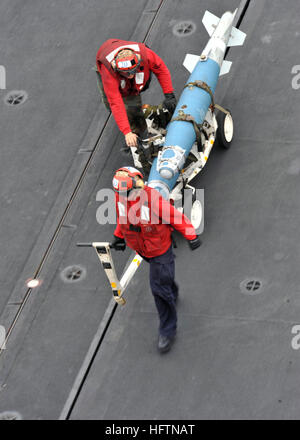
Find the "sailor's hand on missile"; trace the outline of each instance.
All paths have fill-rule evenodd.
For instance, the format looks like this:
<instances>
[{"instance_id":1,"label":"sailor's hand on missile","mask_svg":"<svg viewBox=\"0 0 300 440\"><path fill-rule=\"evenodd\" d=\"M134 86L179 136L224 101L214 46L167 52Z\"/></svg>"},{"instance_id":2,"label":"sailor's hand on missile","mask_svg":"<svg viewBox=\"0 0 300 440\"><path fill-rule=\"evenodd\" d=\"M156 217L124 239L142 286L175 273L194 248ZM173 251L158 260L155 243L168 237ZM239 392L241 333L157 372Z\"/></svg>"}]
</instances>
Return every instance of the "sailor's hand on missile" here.
<instances>
[{"instance_id":1,"label":"sailor's hand on missile","mask_svg":"<svg viewBox=\"0 0 300 440\"><path fill-rule=\"evenodd\" d=\"M200 239L198 235L195 239L191 240L189 240L189 245L192 251L193 250L194 250L200 247L201 245L202 244Z\"/></svg>"},{"instance_id":2,"label":"sailor's hand on missile","mask_svg":"<svg viewBox=\"0 0 300 440\"><path fill-rule=\"evenodd\" d=\"M164 107L165 107L172 115L175 109L177 104L177 100L174 94L175 93L166 93L168 94L164 94L165 98L163 102Z\"/></svg>"},{"instance_id":3,"label":"sailor's hand on missile","mask_svg":"<svg viewBox=\"0 0 300 440\"><path fill-rule=\"evenodd\" d=\"M110 248L112 248L116 250L117 251L125 251L126 247L126 243L124 239L116 236L114 234L114 238L111 244L110 243Z\"/></svg>"},{"instance_id":4,"label":"sailor's hand on missile","mask_svg":"<svg viewBox=\"0 0 300 440\"><path fill-rule=\"evenodd\" d=\"M125 140L128 147L137 147L137 143L138 135L132 132L129 133L125 135Z\"/></svg>"}]
</instances>

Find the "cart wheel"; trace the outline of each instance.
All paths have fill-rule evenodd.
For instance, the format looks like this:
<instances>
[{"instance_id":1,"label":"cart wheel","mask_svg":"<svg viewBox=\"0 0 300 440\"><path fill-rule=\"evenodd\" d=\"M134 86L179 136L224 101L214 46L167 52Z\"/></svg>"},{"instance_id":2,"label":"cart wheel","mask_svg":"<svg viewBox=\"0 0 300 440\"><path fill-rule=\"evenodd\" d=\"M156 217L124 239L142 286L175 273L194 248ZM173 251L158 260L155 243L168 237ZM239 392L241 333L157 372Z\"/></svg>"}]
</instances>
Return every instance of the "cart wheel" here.
<instances>
[{"instance_id":1,"label":"cart wheel","mask_svg":"<svg viewBox=\"0 0 300 440\"><path fill-rule=\"evenodd\" d=\"M200 227L202 222L203 214L203 210L201 202L199 200L195 200L193 203L191 213L191 222L195 229L196 233L197 234L198 234L203 231L200 231Z\"/></svg>"},{"instance_id":2,"label":"cart wheel","mask_svg":"<svg viewBox=\"0 0 300 440\"><path fill-rule=\"evenodd\" d=\"M231 113L227 114L224 113L220 111L217 116L218 127L216 135L217 141L219 145L225 149L229 149L231 147L231 143L233 138L234 130L234 126L233 119Z\"/></svg>"},{"instance_id":3,"label":"cart wheel","mask_svg":"<svg viewBox=\"0 0 300 440\"><path fill-rule=\"evenodd\" d=\"M197 199L195 194L190 193L190 195L185 194L185 200L184 205L185 209L184 211L185 215L189 218L192 224L195 229L197 235L201 234L203 231L203 227L202 223L203 219L203 207L201 201ZM187 198L188 198L191 197L191 202L187 202Z\"/></svg>"}]
</instances>

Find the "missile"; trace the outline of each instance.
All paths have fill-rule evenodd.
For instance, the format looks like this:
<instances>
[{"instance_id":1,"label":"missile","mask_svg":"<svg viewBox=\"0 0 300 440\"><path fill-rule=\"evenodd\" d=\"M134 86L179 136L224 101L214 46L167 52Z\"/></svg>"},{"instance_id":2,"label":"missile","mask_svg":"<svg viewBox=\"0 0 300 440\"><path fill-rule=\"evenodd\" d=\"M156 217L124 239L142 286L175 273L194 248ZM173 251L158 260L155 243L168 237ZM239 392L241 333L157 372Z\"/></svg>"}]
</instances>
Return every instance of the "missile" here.
<instances>
[{"instance_id":1,"label":"missile","mask_svg":"<svg viewBox=\"0 0 300 440\"><path fill-rule=\"evenodd\" d=\"M180 97L172 119L168 125L164 144L157 158L153 161L148 181L148 185L160 191L166 199L175 185L181 171L197 138L195 128L195 122L198 126L203 123L211 105L219 77L229 72L232 62L224 60L227 47L243 45L247 34L232 26L237 10L233 12L226 12L220 19L206 10L202 21L209 34L210 38L201 55L186 54L183 64L191 74Z\"/></svg>"}]
</instances>

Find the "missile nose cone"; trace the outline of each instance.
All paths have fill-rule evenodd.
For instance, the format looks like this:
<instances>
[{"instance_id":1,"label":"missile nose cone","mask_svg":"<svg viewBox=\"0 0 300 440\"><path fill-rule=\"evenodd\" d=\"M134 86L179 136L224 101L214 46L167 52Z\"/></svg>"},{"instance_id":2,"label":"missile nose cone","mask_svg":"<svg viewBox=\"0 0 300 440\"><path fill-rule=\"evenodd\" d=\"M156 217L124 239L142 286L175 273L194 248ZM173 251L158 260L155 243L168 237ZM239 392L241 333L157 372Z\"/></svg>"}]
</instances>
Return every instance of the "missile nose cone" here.
<instances>
[{"instance_id":1,"label":"missile nose cone","mask_svg":"<svg viewBox=\"0 0 300 440\"><path fill-rule=\"evenodd\" d=\"M162 178L169 180L173 178L174 176L174 174L172 170L168 168L162 168L159 172Z\"/></svg>"}]
</instances>

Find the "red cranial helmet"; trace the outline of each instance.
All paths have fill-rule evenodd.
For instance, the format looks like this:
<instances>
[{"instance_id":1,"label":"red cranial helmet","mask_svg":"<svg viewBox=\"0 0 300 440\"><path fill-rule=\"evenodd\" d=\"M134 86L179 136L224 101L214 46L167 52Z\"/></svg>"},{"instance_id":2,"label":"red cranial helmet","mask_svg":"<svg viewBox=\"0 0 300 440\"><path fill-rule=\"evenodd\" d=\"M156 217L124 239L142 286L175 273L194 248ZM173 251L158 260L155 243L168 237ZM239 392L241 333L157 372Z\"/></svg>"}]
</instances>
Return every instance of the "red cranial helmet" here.
<instances>
[{"instance_id":1,"label":"red cranial helmet","mask_svg":"<svg viewBox=\"0 0 300 440\"><path fill-rule=\"evenodd\" d=\"M136 188L136 182L135 177L137 176L141 179L143 180L143 176L141 172L135 168L130 166L128 167L123 167L117 170L113 179L113 187L116 192L121 193L127 193L131 191L132 189ZM122 174L118 175L118 173L123 171L124 172L123 176Z\"/></svg>"},{"instance_id":2,"label":"red cranial helmet","mask_svg":"<svg viewBox=\"0 0 300 440\"><path fill-rule=\"evenodd\" d=\"M123 75L127 76L132 75L136 72L137 69L140 64L140 60L138 56L133 50L124 48L117 52L117 53L114 58L113 65L115 69L116 70Z\"/></svg>"}]
</instances>

